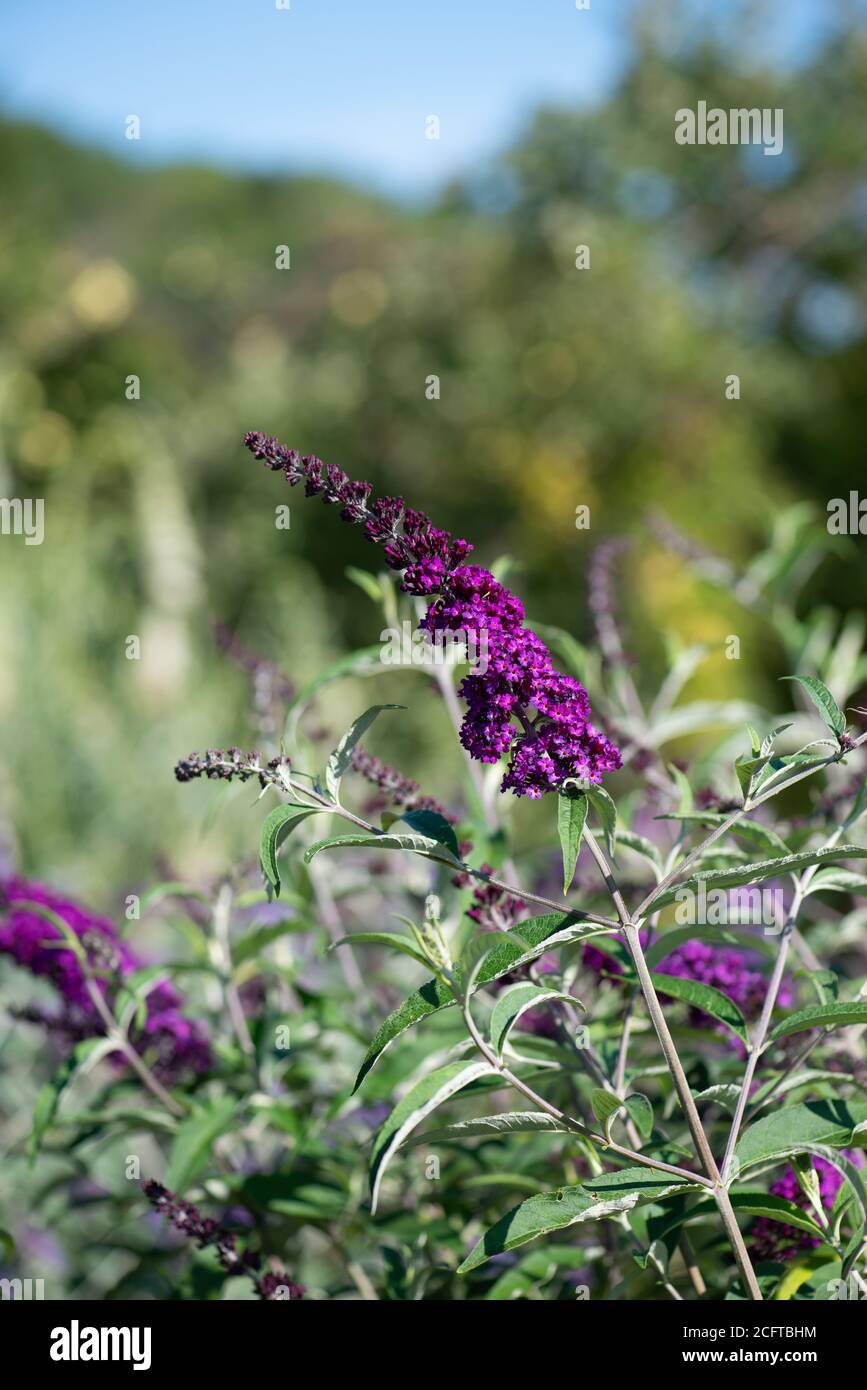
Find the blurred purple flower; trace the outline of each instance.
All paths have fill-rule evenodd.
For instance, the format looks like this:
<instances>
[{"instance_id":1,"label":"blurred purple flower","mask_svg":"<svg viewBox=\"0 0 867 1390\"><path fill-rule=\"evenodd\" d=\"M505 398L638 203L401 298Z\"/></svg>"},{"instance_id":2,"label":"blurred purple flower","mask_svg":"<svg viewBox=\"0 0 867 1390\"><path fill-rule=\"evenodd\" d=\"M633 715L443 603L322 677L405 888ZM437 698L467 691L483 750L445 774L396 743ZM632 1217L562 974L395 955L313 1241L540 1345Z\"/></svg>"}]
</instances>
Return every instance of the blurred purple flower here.
<instances>
[{"instance_id":1,"label":"blurred purple flower","mask_svg":"<svg viewBox=\"0 0 867 1390\"><path fill-rule=\"evenodd\" d=\"M785 1261L792 1259L799 1251L819 1247L821 1240L796 1227L761 1217L753 1225L751 1235L751 1253L755 1259ZM819 1178L820 1197L824 1208L830 1213L837 1194L843 1182L843 1176L831 1163L819 1156L811 1160ZM788 1166L781 1178L772 1184L769 1190L772 1195L785 1198L807 1211L812 1210L794 1169ZM859 1168L863 1166L863 1156L855 1150L841 1150Z\"/></svg>"},{"instance_id":2,"label":"blurred purple flower","mask_svg":"<svg viewBox=\"0 0 867 1390\"><path fill-rule=\"evenodd\" d=\"M97 1036L104 1031L80 965L73 950L45 943L63 940L61 930L37 909L41 907L53 913L74 931L94 969L102 972L92 985L105 996L143 963L118 937L112 922L91 913L43 885L12 876L0 884L0 950L36 976L48 979L61 997L62 1011L53 1018L42 1013L39 1020L70 1038ZM131 1033L131 1040L141 1054L154 1054L152 1069L157 1076L170 1083L188 1075L209 1071L213 1061L210 1045L202 1025L181 1012L182 997L169 981L159 982L147 995L147 1014L142 1028Z\"/></svg>"}]
</instances>

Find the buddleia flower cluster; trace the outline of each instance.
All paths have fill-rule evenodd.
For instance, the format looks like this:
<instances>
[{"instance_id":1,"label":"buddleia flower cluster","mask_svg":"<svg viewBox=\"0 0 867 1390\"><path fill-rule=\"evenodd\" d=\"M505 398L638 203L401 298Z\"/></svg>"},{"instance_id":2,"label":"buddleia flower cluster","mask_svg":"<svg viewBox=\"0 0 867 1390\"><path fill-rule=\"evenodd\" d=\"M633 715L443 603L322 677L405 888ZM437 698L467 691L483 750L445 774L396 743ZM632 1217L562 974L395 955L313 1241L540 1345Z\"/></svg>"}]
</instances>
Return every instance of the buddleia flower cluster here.
<instances>
[{"instance_id":1,"label":"buddleia flower cluster","mask_svg":"<svg viewBox=\"0 0 867 1390\"><path fill-rule=\"evenodd\" d=\"M468 707L460 730L460 741L474 759L486 764L509 760L500 789L533 799L557 790L570 778L599 784L604 773L621 767L621 755L616 745L593 725L588 695L577 679L557 672L549 649L535 632L524 625L524 609L518 597L500 583L487 569L465 562L473 548L470 543L434 526L425 514L410 507L400 497L374 497L371 483L351 480L342 470L312 455L304 456L258 431L245 436L246 447L271 470L282 471L291 487L303 482L306 494L340 507L341 519L362 526L367 539L382 546L387 565L403 574L402 590L429 602L420 626L432 636L439 632L485 633L487 653L486 670L475 670L465 677L458 692Z\"/></svg>"},{"instance_id":2,"label":"buddleia flower cluster","mask_svg":"<svg viewBox=\"0 0 867 1390\"><path fill-rule=\"evenodd\" d=\"M80 941L94 975L90 985L107 997L129 975L141 968L142 962L118 936L113 924L39 883L12 876L0 883L0 953L7 954L33 975L49 980L60 997L60 1012L52 1015L44 1011L31 1015L68 1041L102 1034L104 1029L88 986L88 980L74 951L61 945L63 934L40 908L61 919ZM154 1074L168 1084L211 1070L214 1060L204 1026L184 1013L182 996L169 981L160 981L146 996L146 1018L129 1038L138 1051L150 1059Z\"/></svg>"}]
</instances>

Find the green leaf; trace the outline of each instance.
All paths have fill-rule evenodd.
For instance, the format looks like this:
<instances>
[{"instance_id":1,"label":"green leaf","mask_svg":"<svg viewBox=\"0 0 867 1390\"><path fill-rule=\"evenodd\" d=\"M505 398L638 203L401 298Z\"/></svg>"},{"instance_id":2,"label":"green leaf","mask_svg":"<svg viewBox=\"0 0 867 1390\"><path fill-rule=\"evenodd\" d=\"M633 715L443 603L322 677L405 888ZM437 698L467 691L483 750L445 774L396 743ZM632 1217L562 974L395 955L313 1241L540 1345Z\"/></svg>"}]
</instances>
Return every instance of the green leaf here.
<instances>
[{"instance_id":1,"label":"green leaf","mask_svg":"<svg viewBox=\"0 0 867 1390\"><path fill-rule=\"evenodd\" d=\"M617 816L615 804L606 790L601 786L590 784L586 788L586 795L600 819L605 838L606 848L609 859L613 860L615 856L615 843Z\"/></svg>"},{"instance_id":2,"label":"green leaf","mask_svg":"<svg viewBox=\"0 0 867 1390\"><path fill-rule=\"evenodd\" d=\"M594 1115L602 1127L605 1138L609 1139L609 1129L610 1123L614 1116L624 1105L624 1100L612 1093L601 1088L594 1088L591 1092L591 1105Z\"/></svg>"},{"instance_id":3,"label":"green leaf","mask_svg":"<svg viewBox=\"0 0 867 1390\"><path fill-rule=\"evenodd\" d=\"M658 880L662 875L662 858L658 848L653 842L632 831L617 830L615 838L617 844L622 844L634 852L639 854L652 864Z\"/></svg>"},{"instance_id":4,"label":"green leaf","mask_svg":"<svg viewBox=\"0 0 867 1390\"><path fill-rule=\"evenodd\" d=\"M517 1134L544 1132L549 1133L573 1133L569 1128L544 1112L505 1112L463 1121L413 1137L406 1142L405 1147L412 1147L429 1143L456 1142L470 1138L508 1137Z\"/></svg>"},{"instance_id":5,"label":"green leaf","mask_svg":"<svg viewBox=\"0 0 867 1390\"><path fill-rule=\"evenodd\" d=\"M831 868L821 870L814 876L806 888L804 896L814 893L826 891L841 892L856 896L864 896L867 892L867 876L841 868Z\"/></svg>"},{"instance_id":6,"label":"green leaf","mask_svg":"<svg viewBox=\"0 0 867 1390\"><path fill-rule=\"evenodd\" d=\"M536 1250L523 1257L517 1266L506 1270L495 1282L485 1296L487 1301L513 1301L534 1289L538 1289L551 1281L560 1270L574 1272L577 1264L575 1245L559 1246L545 1245L542 1249Z\"/></svg>"},{"instance_id":7,"label":"green leaf","mask_svg":"<svg viewBox=\"0 0 867 1390\"><path fill-rule=\"evenodd\" d=\"M668 764L667 769L679 792L679 800L676 813L678 818L691 814L694 806L694 798L692 788L689 781L680 768L673 764Z\"/></svg>"},{"instance_id":8,"label":"green leaf","mask_svg":"<svg viewBox=\"0 0 867 1390\"><path fill-rule=\"evenodd\" d=\"M376 1211L383 1178L389 1161L402 1142L422 1120L436 1108L476 1080L497 1072L485 1061L459 1061L440 1067L424 1076L398 1103L378 1133L374 1142L370 1168L371 1198L371 1214Z\"/></svg>"},{"instance_id":9,"label":"green leaf","mask_svg":"<svg viewBox=\"0 0 867 1390\"><path fill-rule=\"evenodd\" d=\"M764 1217L805 1231L824 1240L825 1235L818 1223L811 1219L804 1209L788 1199L772 1195L760 1190L745 1190L730 1189L730 1197L734 1210L750 1218ZM718 1214L715 1200L711 1198L698 1202L685 1213L685 1219L689 1219Z\"/></svg>"},{"instance_id":10,"label":"green leaf","mask_svg":"<svg viewBox=\"0 0 867 1390\"><path fill-rule=\"evenodd\" d=\"M562 791L558 796L558 831L562 854L563 866L563 893L568 893L571 887L580 850L582 834L586 818L588 802L585 795L571 795Z\"/></svg>"},{"instance_id":11,"label":"green leaf","mask_svg":"<svg viewBox=\"0 0 867 1390\"><path fill-rule=\"evenodd\" d=\"M295 804L277 806L268 816L263 824L260 839L260 861L263 873L275 894L279 896L281 883L277 861L278 848L296 826L312 815L318 813L314 810L303 809Z\"/></svg>"},{"instance_id":12,"label":"green leaf","mask_svg":"<svg viewBox=\"0 0 867 1390\"><path fill-rule=\"evenodd\" d=\"M785 841L774 831L765 825L748 818L741 818L730 826L731 833L759 849L783 856L791 853ZM723 824L729 818L724 814L712 812L701 812L679 816L672 814L661 815L654 818L660 820L677 820L685 824L700 824L713 827Z\"/></svg>"},{"instance_id":13,"label":"green leaf","mask_svg":"<svg viewBox=\"0 0 867 1390\"><path fill-rule=\"evenodd\" d=\"M701 1090L693 1092L693 1098L696 1102L711 1103L718 1105L733 1114L736 1108L740 1095L741 1087L733 1083L717 1083Z\"/></svg>"},{"instance_id":14,"label":"green leaf","mask_svg":"<svg viewBox=\"0 0 867 1390\"><path fill-rule=\"evenodd\" d=\"M358 742L380 713L386 710L406 709L406 706L394 704L378 704L369 708L354 721L329 758L325 772L326 785L329 793L335 802L339 802L339 792L341 779L352 758L353 751Z\"/></svg>"},{"instance_id":15,"label":"green leaf","mask_svg":"<svg viewBox=\"0 0 867 1390\"><path fill-rule=\"evenodd\" d=\"M430 963L419 951L414 941L397 933L381 932L355 932L342 937L329 946L329 951L344 945L365 944L375 944L394 949L411 957L426 968L430 968Z\"/></svg>"},{"instance_id":16,"label":"green leaf","mask_svg":"<svg viewBox=\"0 0 867 1390\"><path fill-rule=\"evenodd\" d=\"M791 1015L776 1026L770 1034L768 1039L770 1043L789 1035L819 1027L835 1028L855 1024L867 1024L867 1001L852 1001L846 1002L828 1003L807 1007Z\"/></svg>"},{"instance_id":17,"label":"green leaf","mask_svg":"<svg viewBox=\"0 0 867 1390\"><path fill-rule=\"evenodd\" d=\"M428 858L435 857L460 867L460 863L445 846L435 839L421 834L402 834L384 833L376 835L357 833L329 838L317 842L308 848L304 856L305 863L310 863L315 856L325 849L335 848L358 847L410 851Z\"/></svg>"},{"instance_id":18,"label":"green leaf","mask_svg":"<svg viewBox=\"0 0 867 1390\"><path fill-rule=\"evenodd\" d=\"M735 868L713 869L699 871L653 898L652 903L654 910L679 899L678 894L696 892L703 883L707 889L731 887L761 882L766 879L797 872L814 864L836 863L851 858L867 858L867 849L856 845L844 845L804 851Z\"/></svg>"},{"instance_id":19,"label":"green leaf","mask_svg":"<svg viewBox=\"0 0 867 1390\"><path fill-rule=\"evenodd\" d=\"M510 972L518 962L527 963L549 948L552 939L574 931L576 940L601 935L610 929L582 921L581 914L563 914L555 913L529 919L508 932L509 944L503 943L488 955L476 980L477 987ZM421 1020L443 1009L454 1005L454 998L449 986L433 977L413 993L383 1023L371 1042L352 1091L357 1089L386 1047L403 1032Z\"/></svg>"},{"instance_id":20,"label":"green leaf","mask_svg":"<svg viewBox=\"0 0 867 1390\"><path fill-rule=\"evenodd\" d=\"M355 583L374 603L381 604L383 600L383 590L381 582L374 574L353 566L347 566L344 572L351 582Z\"/></svg>"},{"instance_id":21,"label":"green leaf","mask_svg":"<svg viewBox=\"0 0 867 1390\"><path fill-rule=\"evenodd\" d=\"M784 677L780 679L797 681L804 687L813 703L819 711L827 726L838 738L845 732L846 721L833 696L823 682L817 678L794 675Z\"/></svg>"},{"instance_id":22,"label":"green leaf","mask_svg":"<svg viewBox=\"0 0 867 1390\"><path fill-rule=\"evenodd\" d=\"M52 1079L41 1088L37 1096L33 1115L31 1131L27 1143L27 1153L31 1166L38 1155L44 1137L55 1118L62 1095L76 1074L88 1064L92 1065L103 1057L116 1050L116 1045L111 1040L101 1037L86 1039L76 1044L72 1052L60 1066Z\"/></svg>"},{"instance_id":23,"label":"green leaf","mask_svg":"<svg viewBox=\"0 0 867 1390\"><path fill-rule=\"evenodd\" d=\"M810 1151L811 1146L817 1144L835 1147L863 1146L866 1135L857 1136L853 1133L859 1125L867 1124L867 1102L836 1100L796 1104L774 1112L750 1125L744 1132L735 1150L739 1173L749 1167L797 1152Z\"/></svg>"},{"instance_id":24,"label":"green leaf","mask_svg":"<svg viewBox=\"0 0 867 1390\"><path fill-rule=\"evenodd\" d=\"M269 946L286 935L295 932L310 929L310 921L302 917L292 917L275 924L263 924L252 929L234 943L232 951L233 966L237 967L256 957Z\"/></svg>"},{"instance_id":25,"label":"green leaf","mask_svg":"<svg viewBox=\"0 0 867 1390\"><path fill-rule=\"evenodd\" d=\"M643 1203L660 1201L669 1195L693 1189L693 1184L649 1176L646 1168L634 1167L600 1175L582 1184L564 1187L529 1198L514 1208L489 1229L459 1267L458 1274L464 1274L484 1263L493 1256L516 1248L542 1235L580 1223L629 1211Z\"/></svg>"},{"instance_id":26,"label":"green leaf","mask_svg":"<svg viewBox=\"0 0 867 1390\"><path fill-rule=\"evenodd\" d=\"M668 975L662 972L653 972L651 977L657 992L686 1002L715 1018L726 1026L748 1046L749 1040L746 1022L738 1006L719 990L694 980Z\"/></svg>"},{"instance_id":27,"label":"green leaf","mask_svg":"<svg viewBox=\"0 0 867 1390\"><path fill-rule=\"evenodd\" d=\"M636 1092L626 1096L625 1102L626 1108L643 1141L649 1140L653 1131L654 1121L653 1108L649 1098L642 1093Z\"/></svg>"},{"instance_id":28,"label":"green leaf","mask_svg":"<svg viewBox=\"0 0 867 1390\"><path fill-rule=\"evenodd\" d=\"M453 826L441 813L425 809L420 809L406 812L395 819L404 821L414 830L446 847L456 860L461 860L460 849Z\"/></svg>"},{"instance_id":29,"label":"green leaf","mask_svg":"<svg viewBox=\"0 0 867 1390\"><path fill-rule=\"evenodd\" d=\"M171 1147L165 1179L165 1186L178 1193L183 1193L207 1163L214 1143L218 1137L226 1131L237 1117L238 1102L234 1096L224 1096L195 1109L179 1126Z\"/></svg>"},{"instance_id":30,"label":"green leaf","mask_svg":"<svg viewBox=\"0 0 867 1390\"><path fill-rule=\"evenodd\" d=\"M499 996L492 1012L490 1023L490 1032L491 1044L500 1058L510 1030L525 1012L546 1002L556 1000L566 1001L580 1008L584 1007L579 1001L566 993L530 983L521 982L510 987Z\"/></svg>"}]
</instances>

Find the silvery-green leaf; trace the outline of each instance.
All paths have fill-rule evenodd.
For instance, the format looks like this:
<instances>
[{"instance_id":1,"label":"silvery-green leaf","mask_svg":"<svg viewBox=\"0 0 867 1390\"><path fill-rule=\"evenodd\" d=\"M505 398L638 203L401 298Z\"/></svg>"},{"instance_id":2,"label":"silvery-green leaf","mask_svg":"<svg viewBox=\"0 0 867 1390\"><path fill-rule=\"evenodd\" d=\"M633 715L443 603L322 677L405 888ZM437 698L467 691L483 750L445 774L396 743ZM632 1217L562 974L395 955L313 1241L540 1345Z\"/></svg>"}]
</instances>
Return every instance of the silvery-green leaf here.
<instances>
[{"instance_id":1,"label":"silvery-green leaf","mask_svg":"<svg viewBox=\"0 0 867 1390\"><path fill-rule=\"evenodd\" d=\"M581 1184L564 1187L529 1198L514 1208L486 1232L460 1266L457 1273L464 1274L481 1265L493 1256L516 1248L542 1235L580 1223L628 1212L644 1202L658 1202L670 1195L694 1189L694 1185L653 1175L645 1168L634 1167L600 1175Z\"/></svg>"},{"instance_id":2,"label":"silvery-green leaf","mask_svg":"<svg viewBox=\"0 0 867 1390\"><path fill-rule=\"evenodd\" d=\"M390 1159L402 1142L428 1114L477 1079L497 1073L487 1062L479 1061L467 1062L459 1061L436 1069L422 1078L397 1104L375 1138L370 1166L371 1212L376 1213L382 1181Z\"/></svg>"},{"instance_id":3,"label":"silvery-green leaf","mask_svg":"<svg viewBox=\"0 0 867 1390\"><path fill-rule=\"evenodd\" d=\"M600 819L605 839L607 853L610 860L614 860L615 852L615 840L617 820L616 806L609 794L602 786L589 784L586 789L586 795Z\"/></svg>"},{"instance_id":4,"label":"silvery-green leaf","mask_svg":"<svg viewBox=\"0 0 867 1390\"><path fill-rule=\"evenodd\" d=\"M838 738L845 732L846 724L845 718L831 693L821 680L814 677L808 677L796 675L783 677L780 679L796 681L802 685L827 725Z\"/></svg>"},{"instance_id":5,"label":"silvery-green leaf","mask_svg":"<svg viewBox=\"0 0 867 1390\"><path fill-rule=\"evenodd\" d=\"M342 777L351 761L354 748L381 712L386 710L405 709L405 706L393 704L378 704L369 708L354 721L330 756L325 771L326 784L329 794L335 802L339 800L339 790Z\"/></svg>"},{"instance_id":6,"label":"silvery-green leaf","mask_svg":"<svg viewBox=\"0 0 867 1390\"><path fill-rule=\"evenodd\" d=\"M527 964L550 948L552 943L564 944L563 938L574 940L601 937L611 929L596 924L583 922L580 915L554 913L537 917L518 924L507 933L508 938L487 956L477 978L477 986L495 980L515 969L520 964ZM433 977L410 995L383 1023L370 1044L353 1089L357 1090L364 1078L387 1046L404 1031L431 1014L455 1004L455 999L449 985Z\"/></svg>"},{"instance_id":7,"label":"silvery-green leaf","mask_svg":"<svg viewBox=\"0 0 867 1390\"><path fill-rule=\"evenodd\" d=\"M429 858L434 857L458 866L459 863L445 846L433 838L420 834L395 834L389 832L377 835L362 833L356 833L328 838L317 842L308 848L304 856L304 860L307 864L324 849L356 847L410 851Z\"/></svg>"},{"instance_id":8,"label":"silvery-green leaf","mask_svg":"<svg viewBox=\"0 0 867 1390\"><path fill-rule=\"evenodd\" d=\"M740 1172L757 1164L798 1152L810 1152L816 1144L837 1147L863 1146L867 1136L855 1133L859 1126L867 1124L867 1102L835 1100L795 1104L776 1111L754 1122L744 1131L735 1150Z\"/></svg>"},{"instance_id":9,"label":"silvery-green leaf","mask_svg":"<svg viewBox=\"0 0 867 1390\"><path fill-rule=\"evenodd\" d=\"M853 1024L867 1024L867 1001L856 1001L828 1003L807 1007L791 1015L778 1024L769 1035L769 1044L792 1034L820 1027L830 1028L847 1026Z\"/></svg>"},{"instance_id":10,"label":"silvery-green leaf","mask_svg":"<svg viewBox=\"0 0 867 1390\"><path fill-rule=\"evenodd\" d=\"M277 852L281 844L295 828L310 816L317 813L314 809L306 809L294 804L277 806L269 815L263 823L260 840L260 861L263 873L277 897L280 893L281 883L277 860Z\"/></svg>"},{"instance_id":11,"label":"silvery-green leaf","mask_svg":"<svg viewBox=\"0 0 867 1390\"><path fill-rule=\"evenodd\" d=\"M856 845L840 845L812 850L807 850L737 868L700 870L678 884L674 884L651 900L654 911L671 902L678 901L678 895L687 892L697 892L703 883L707 890L751 884L790 873L795 873L814 864L822 865L836 863L852 858L867 858L867 849Z\"/></svg>"},{"instance_id":12,"label":"silvery-green leaf","mask_svg":"<svg viewBox=\"0 0 867 1390\"><path fill-rule=\"evenodd\" d=\"M502 1056L502 1052L510 1031L524 1013L549 1001L567 1001L579 1008L585 1007L578 1000L566 993L527 982L522 982L514 985L499 995L491 1015L490 1024L490 1035L491 1043L498 1056Z\"/></svg>"},{"instance_id":13,"label":"silvery-green leaf","mask_svg":"<svg viewBox=\"0 0 867 1390\"><path fill-rule=\"evenodd\" d=\"M413 1147L430 1143L459 1141L471 1138L507 1137L516 1134L545 1132L550 1133L573 1133L568 1127L544 1112L506 1112L466 1120L407 1139L403 1147Z\"/></svg>"},{"instance_id":14,"label":"silvery-green leaf","mask_svg":"<svg viewBox=\"0 0 867 1390\"><path fill-rule=\"evenodd\" d=\"M688 978L668 975L662 972L653 972L652 979L657 993L676 998L697 1008L721 1022L745 1043L749 1042L747 1027L743 1015L737 1005L718 989Z\"/></svg>"},{"instance_id":15,"label":"silvery-green leaf","mask_svg":"<svg viewBox=\"0 0 867 1390\"><path fill-rule=\"evenodd\" d=\"M430 962L422 955L414 941L397 933L381 932L367 932L362 931L348 934L333 942L329 947L329 951L344 945L369 944L379 945L389 949L393 949L409 956L426 968L430 968Z\"/></svg>"}]
</instances>

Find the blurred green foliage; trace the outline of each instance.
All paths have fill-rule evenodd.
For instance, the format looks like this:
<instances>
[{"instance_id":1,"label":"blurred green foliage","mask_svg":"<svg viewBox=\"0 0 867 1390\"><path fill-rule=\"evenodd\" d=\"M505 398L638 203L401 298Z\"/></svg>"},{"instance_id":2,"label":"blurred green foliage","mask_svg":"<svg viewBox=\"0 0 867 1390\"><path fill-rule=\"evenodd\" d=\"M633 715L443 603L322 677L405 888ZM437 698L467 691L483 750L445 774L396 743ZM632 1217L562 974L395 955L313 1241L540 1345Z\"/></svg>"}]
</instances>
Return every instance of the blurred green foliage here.
<instances>
[{"instance_id":1,"label":"blurred green foliage","mask_svg":"<svg viewBox=\"0 0 867 1390\"><path fill-rule=\"evenodd\" d=\"M624 574L624 609L638 661L655 663L660 629L719 643L733 627L726 599L687 585L681 565L648 536L644 512L654 505L713 548L743 561L775 508L803 497L824 505L859 484L865 420L864 236L867 208L862 139L867 113L867 44L857 28L789 73L745 73L745 42L688 41L646 17L638 20L634 61L613 97L597 111L542 111L513 149L424 209L404 208L329 181L233 177L197 167L138 171L29 127L0 125L4 195L0 226L0 303L6 327L0 358L0 494L46 499L46 540L40 548L0 537L0 799L18 863L110 909L151 878L157 863L190 879L249 851L251 790L233 797L216 825L205 823L209 788L176 789L171 765L192 748L250 740L246 681L214 647L209 621L216 616L301 682L345 649L377 641L379 621L344 569L377 565L363 539L317 505L288 494L241 449L243 431L259 427L408 499L475 543L481 564L512 551L530 614L586 635L585 573L591 547L605 535L627 531L642 537ZM417 678L385 675L358 689L349 682L321 705L323 726L338 732L364 703L411 694L413 710L388 752L433 793L446 794L458 757L444 714ZM703 100L749 104L785 108L785 153L775 160L741 147L683 148L673 142L674 110ZM761 698L782 670L779 651L742 624L743 660L710 662L701 680L721 694ZM867 564L855 538L818 572L811 599L861 592ZM575 506L591 506L591 530L575 530ZM274 507L290 503L291 530L277 530ZM741 377L741 400L725 399L728 374ZM591 247L591 268L575 269L577 245ZM125 659L130 634L141 638L142 660ZM291 269L274 268L278 246L290 247ZM141 400L124 397L131 374L141 378ZM429 376L440 377L440 399L425 396Z\"/></svg>"}]
</instances>

